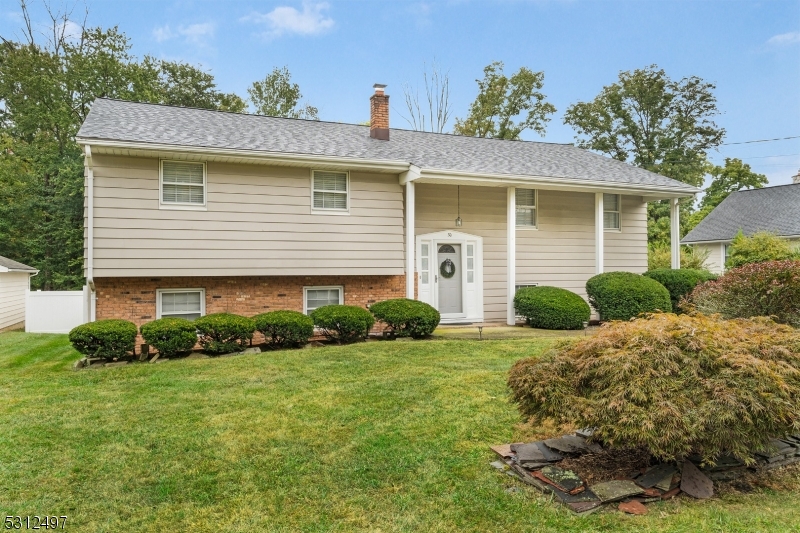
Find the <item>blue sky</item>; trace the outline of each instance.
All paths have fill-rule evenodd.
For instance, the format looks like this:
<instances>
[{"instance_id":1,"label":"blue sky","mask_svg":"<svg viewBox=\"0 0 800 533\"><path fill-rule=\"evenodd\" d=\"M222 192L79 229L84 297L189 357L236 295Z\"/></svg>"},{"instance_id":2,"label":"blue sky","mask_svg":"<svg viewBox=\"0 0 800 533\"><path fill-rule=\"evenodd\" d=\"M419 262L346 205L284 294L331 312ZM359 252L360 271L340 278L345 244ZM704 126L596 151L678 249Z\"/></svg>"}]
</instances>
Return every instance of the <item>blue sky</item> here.
<instances>
[{"instance_id":1,"label":"blue sky","mask_svg":"<svg viewBox=\"0 0 800 533\"><path fill-rule=\"evenodd\" d=\"M392 127L409 127L403 119L402 84L421 85L423 64L435 60L449 72L454 116L463 116L476 93L475 79L481 77L483 67L495 59L505 61L507 74L523 66L545 73L544 92L557 109L544 138L527 131L523 139L571 143L575 133L562 123L563 111L573 102L592 99L603 86L614 82L619 71L657 64L675 79L694 74L716 84L720 115L716 121L727 130L726 143L800 135L800 0L738 1L489 1L393 2L363 1L247 1L211 2L180 0L118 2L87 0L90 26L118 26L133 40L133 52L200 64L214 74L221 89L245 95L247 86L277 66L287 65L309 104L319 107L322 120L360 122L368 119L368 100L373 82L388 83L387 93L392 96ZM711 158L720 163L727 157L741 157L757 171L767 174L771 185L788 183L800 167L800 138L784 141L723 146ZM19 9L7 0L0 9L0 36L12 37L20 26ZM34 20L44 21L41 4L34 1ZM76 4L75 19L82 18L83 4Z\"/></svg>"}]
</instances>

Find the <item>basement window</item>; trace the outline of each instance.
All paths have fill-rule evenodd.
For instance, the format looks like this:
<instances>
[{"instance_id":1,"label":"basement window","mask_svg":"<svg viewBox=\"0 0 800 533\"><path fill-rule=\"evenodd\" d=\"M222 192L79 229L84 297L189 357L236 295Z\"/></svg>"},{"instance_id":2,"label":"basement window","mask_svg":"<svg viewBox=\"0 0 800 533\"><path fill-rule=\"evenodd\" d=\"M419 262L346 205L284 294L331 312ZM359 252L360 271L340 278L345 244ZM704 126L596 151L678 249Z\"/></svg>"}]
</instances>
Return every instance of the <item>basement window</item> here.
<instances>
[{"instance_id":1,"label":"basement window","mask_svg":"<svg viewBox=\"0 0 800 533\"><path fill-rule=\"evenodd\" d=\"M319 171L312 171L312 208L316 211L332 211L347 212L349 208L349 174L345 172Z\"/></svg>"},{"instance_id":2,"label":"basement window","mask_svg":"<svg viewBox=\"0 0 800 533\"><path fill-rule=\"evenodd\" d=\"M182 318L189 320L197 319L205 314L205 293L204 289L159 289L157 292L157 319L169 317Z\"/></svg>"},{"instance_id":3,"label":"basement window","mask_svg":"<svg viewBox=\"0 0 800 533\"><path fill-rule=\"evenodd\" d=\"M193 208L206 206L206 163L161 160L161 195L160 202L162 206Z\"/></svg>"},{"instance_id":4,"label":"basement window","mask_svg":"<svg viewBox=\"0 0 800 533\"><path fill-rule=\"evenodd\" d=\"M621 197L617 194L603 194L603 222L605 230L620 230L620 225Z\"/></svg>"},{"instance_id":5,"label":"basement window","mask_svg":"<svg viewBox=\"0 0 800 533\"><path fill-rule=\"evenodd\" d=\"M342 286L323 286L321 287L304 287L304 313L307 314L318 308L328 305L343 305L343 295L344 291Z\"/></svg>"}]
</instances>

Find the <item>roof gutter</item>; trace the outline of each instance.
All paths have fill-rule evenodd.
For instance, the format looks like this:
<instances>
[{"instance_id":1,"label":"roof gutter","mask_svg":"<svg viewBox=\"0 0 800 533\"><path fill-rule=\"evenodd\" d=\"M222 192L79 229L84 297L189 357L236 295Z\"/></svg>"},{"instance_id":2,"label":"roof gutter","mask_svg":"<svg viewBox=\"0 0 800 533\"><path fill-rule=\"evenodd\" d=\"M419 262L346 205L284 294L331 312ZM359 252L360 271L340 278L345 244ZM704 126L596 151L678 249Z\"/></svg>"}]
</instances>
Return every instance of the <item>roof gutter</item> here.
<instances>
[{"instance_id":1,"label":"roof gutter","mask_svg":"<svg viewBox=\"0 0 800 533\"><path fill-rule=\"evenodd\" d=\"M448 170L430 169L421 169L419 179L427 178L440 179L454 178L459 181L489 182L502 186L520 186L536 184L549 185L567 189L579 189L601 191L618 190L636 194L671 197L688 197L703 191L698 188L690 186L672 188L668 187L637 184L624 184L604 181L557 177L517 175L472 173Z\"/></svg>"},{"instance_id":2,"label":"roof gutter","mask_svg":"<svg viewBox=\"0 0 800 533\"><path fill-rule=\"evenodd\" d=\"M321 156L291 153L270 152L249 150L194 146L190 147L177 145L154 143L142 143L123 141L89 139L84 137L76 137L77 143L88 147L90 142L93 147L139 150L148 150L165 151L190 155L196 155L201 157L211 155L239 158L259 163L298 164L326 164L373 170L381 170L397 172L404 172L409 170L410 162L391 160L374 160L368 159L331 156Z\"/></svg>"},{"instance_id":3,"label":"roof gutter","mask_svg":"<svg viewBox=\"0 0 800 533\"><path fill-rule=\"evenodd\" d=\"M733 237L726 239L702 240L685 240L681 240L681 244L710 244L727 243L732 241L735 238ZM778 235L777 236L784 239L800 239L800 234L792 235Z\"/></svg>"}]
</instances>

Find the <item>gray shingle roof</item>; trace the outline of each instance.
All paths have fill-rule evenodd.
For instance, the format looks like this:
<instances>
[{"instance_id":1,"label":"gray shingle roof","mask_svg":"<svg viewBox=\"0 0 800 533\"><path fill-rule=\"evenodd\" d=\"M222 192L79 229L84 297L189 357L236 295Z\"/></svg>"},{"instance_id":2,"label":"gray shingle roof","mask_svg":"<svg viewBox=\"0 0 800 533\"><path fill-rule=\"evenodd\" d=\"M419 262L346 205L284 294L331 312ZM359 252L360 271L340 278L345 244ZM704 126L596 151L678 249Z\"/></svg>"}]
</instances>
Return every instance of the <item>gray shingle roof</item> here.
<instances>
[{"instance_id":1,"label":"gray shingle roof","mask_svg":"<svg viewBox=\"0 0 800 533\"><path fill-rule=\"evenodd\" d=\"M682 243L732 240L740 229L746 236L761 231L768 231L784 236L800 235L800 184L785 185L733 192L704 218L699 224L682 239Z\"/></svg>"},{"instance_id":2,"label":"gray shingle roof","mask_svg":"<svg viewBox=\"0 0 800 533\"><path fill-rule=\"evenodd\" d=\"M79 141L106 140L190 147L244 150L257 152L339 157L411 163L425 170L439 170L481 174L548 177L607 182L611 184L652 187L691 193L697 190L672 179L566 144L488 139L392 129L389 141L370 139L368 126L241 114L103 99L97 99L77 136Z\"/></svg>"},{"instance_id":3,"label":"gray shingle roof","mask_svg":"<svg viewBox=\"0 0 800 533\"><path fill-rule=\"evenodd\" d=\"M38 270L34 268L21 263L2 256L0 256L0 267L4 267L10 270L25 271L35 272Z\"/></svg>"}]
</instances>

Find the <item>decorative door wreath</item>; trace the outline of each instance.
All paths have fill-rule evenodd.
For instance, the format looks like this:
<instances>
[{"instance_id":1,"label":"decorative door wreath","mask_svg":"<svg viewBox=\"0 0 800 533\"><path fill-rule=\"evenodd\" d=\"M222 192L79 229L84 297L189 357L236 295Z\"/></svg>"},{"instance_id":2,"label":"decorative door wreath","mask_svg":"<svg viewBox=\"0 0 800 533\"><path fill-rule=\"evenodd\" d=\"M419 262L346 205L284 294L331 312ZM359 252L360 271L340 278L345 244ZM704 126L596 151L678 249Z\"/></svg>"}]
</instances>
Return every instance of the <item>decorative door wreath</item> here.
<instances>
[{"instance_id":1,"label":"decorative door wreath","mask_svg":"<svg viewBox=\"0 0 800 533\"><path fill-rule=\"evenodd\" d=\"M448 258L443 261L440 266L440 274L443 278L448 279L452 278L456 271L456 267L453 261Z\"/></svg>"}]
</instances>

